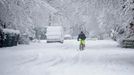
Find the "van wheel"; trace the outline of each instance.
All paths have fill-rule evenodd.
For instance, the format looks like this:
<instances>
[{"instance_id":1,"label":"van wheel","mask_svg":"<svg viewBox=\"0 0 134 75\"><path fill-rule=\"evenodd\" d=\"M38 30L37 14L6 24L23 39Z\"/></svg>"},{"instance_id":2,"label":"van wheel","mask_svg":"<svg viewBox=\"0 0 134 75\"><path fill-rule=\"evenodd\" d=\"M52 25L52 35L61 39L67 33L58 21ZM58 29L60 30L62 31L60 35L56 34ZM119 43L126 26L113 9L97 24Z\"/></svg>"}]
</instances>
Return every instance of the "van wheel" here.
<instances>
[{"instance_id":1,"label":"van wheel","mask_svg":"<svg viewBox=\"0 0 134 75\"><path fill-rule=\"evenodd\" d=\"M47 43L50 43L48 40Z\"/></svg>"},{"instance_id":2,"label":"van wheel","mask_svg":"<svg viewBox=\"0 0 134 75\"><path fill-rule=\"evenodd\" d=\"M61 41L59 42L63 44L63 41Z\"/></svg>"}]
</instances>

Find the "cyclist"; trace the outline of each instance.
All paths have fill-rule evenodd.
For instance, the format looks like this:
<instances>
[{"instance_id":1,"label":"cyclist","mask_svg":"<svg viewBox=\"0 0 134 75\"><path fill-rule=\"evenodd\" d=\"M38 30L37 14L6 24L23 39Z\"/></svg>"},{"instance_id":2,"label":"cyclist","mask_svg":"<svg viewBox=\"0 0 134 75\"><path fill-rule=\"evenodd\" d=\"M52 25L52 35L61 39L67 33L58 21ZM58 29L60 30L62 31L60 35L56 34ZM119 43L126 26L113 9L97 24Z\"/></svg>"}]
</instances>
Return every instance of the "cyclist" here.
<instances>
[{"instance_id":1,"label":"cyclist","mask_svg":"<svg viewBox=\"0 0 134 75\"><path fill-rule=\"evenodd\" d=\"M85 45L85 41L86 37L84 33L83 32L82 30L78 36L77 40L80 41L80 45L79 48L80 50L84 50Z\"/></svg>"}]
</instances>

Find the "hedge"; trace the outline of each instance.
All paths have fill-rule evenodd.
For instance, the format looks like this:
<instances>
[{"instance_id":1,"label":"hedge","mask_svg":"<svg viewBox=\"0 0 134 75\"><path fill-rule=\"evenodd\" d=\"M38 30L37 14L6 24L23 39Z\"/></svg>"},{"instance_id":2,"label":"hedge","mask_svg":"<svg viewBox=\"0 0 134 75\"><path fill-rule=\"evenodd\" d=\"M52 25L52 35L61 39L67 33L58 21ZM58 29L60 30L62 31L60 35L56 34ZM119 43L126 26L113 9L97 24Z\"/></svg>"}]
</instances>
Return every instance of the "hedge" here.
<instances>
[{"instance_id":1,"label":"hedge","mask_svg":"<svg viewBox=\"0 0 134 75\"><path fill-rule=\"evenodd\" d=\"M18 40L19 40L20 32L18 30L8 29L1 29L0 32L0 47L8 47L17 46Z\"/></svg>"}]
</instances>

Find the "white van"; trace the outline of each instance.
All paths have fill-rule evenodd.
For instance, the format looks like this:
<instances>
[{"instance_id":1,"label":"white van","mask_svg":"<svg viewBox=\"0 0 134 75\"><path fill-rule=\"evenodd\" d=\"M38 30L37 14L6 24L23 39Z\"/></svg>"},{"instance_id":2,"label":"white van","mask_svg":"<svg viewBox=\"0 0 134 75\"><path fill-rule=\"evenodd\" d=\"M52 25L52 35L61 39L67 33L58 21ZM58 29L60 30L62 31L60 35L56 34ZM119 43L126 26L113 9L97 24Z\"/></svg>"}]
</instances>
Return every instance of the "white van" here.
<instances>
[{"instance_id":1,"label":"white van","mask_svg":"<svg viewBox=\"0 0 134 75\"><path fill-rule=\"evenodd\" d=\"M47 43L54 42L58 42L63 43L64 39L63 28L62 26L48 26L47 29L47 34L46 32L47 39Z\"/></svg>"}]
</instances>

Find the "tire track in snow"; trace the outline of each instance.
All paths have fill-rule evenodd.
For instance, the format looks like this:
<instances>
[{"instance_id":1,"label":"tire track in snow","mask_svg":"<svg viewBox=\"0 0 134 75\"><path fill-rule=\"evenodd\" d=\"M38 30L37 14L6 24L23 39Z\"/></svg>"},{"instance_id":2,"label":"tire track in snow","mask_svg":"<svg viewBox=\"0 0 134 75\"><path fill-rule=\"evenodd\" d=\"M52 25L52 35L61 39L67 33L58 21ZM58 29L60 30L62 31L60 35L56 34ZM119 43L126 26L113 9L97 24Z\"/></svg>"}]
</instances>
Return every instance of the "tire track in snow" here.
<instances>
[{"instance_id":1,"label":"tire track in snow","mask_svg":"<svg viewBox=\"0 0 134 75\"><path fill-rule=\"evenodd\" d=\"M60 55L56 56L52 56L48 58L47 59L46 55L41 56L40 54L36 55L38 56L32 57L31 58L24 61L18 64L16 68L11 71L9 71L13 73L12 75L14 74L14 72L13 74L14 70L18 71L20 73L24 73L21 75L49 75L49 73L48 68L53 67L56 65L60 64L62 61L62 57L58 56Z\"/></svg>"},{"instance_id":2,"label":"tire track in snow","mask_svg":"<svg viewBox=\"0 0 134 75\"><path fill-rule=\"evenodd\" d=\"M38 59L38 55L34 55L36 56L31 56L27 59L22 61L21 63L17 64L18 65L22 65L32 62L36 61Z\"/></svg>"},{"instance_id":3,"label":"tire track in snow","mask_svg":"<svg viewBox=\"0 0 134 75\"><path fill-rule=\"evenodd\" d=\"M23 61L16 65L21 66L47 66L48 67L56 65L61 63L63 59L62 58L61 56L51 56L47 57L45 54L45 56L41 56L40 54L33 56L32 56L27 59Z\"/></svg>"}]
</instances>

